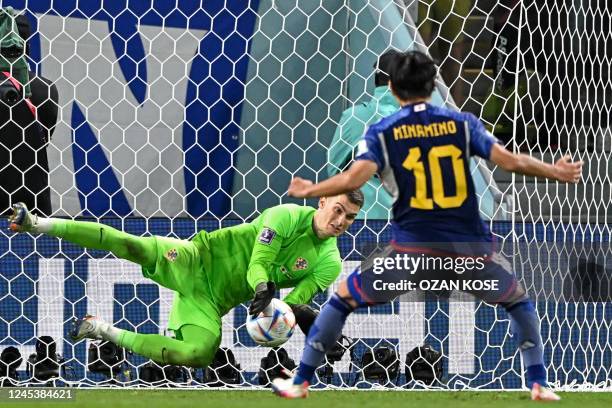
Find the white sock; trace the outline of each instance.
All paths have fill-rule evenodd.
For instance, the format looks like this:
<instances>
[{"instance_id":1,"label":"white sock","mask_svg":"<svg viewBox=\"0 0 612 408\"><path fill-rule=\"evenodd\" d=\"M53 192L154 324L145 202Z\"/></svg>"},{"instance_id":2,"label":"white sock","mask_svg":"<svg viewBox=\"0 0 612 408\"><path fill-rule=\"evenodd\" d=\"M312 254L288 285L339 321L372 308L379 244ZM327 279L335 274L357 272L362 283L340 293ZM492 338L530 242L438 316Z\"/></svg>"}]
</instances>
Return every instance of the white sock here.
<instances>
[{"instance_id":1,"label":"white sock","mask_svg":"<svg viewBox=\"0 0 612 408\"><path fill-rule=\"evenodd\" d=\"M95 323L98 325L98 329L99 333L104 340L110 341L118 345L123 330L113 326L109 323L99 320Z\"/></svg>"},{"instance_id":2,"label":"white sock","mask_svg":"<svg viewBox=\"0 0 612 408\"><path fill-rule=\"evenodd\" d=\"M36 217L34 227L33 225L32 232L37 233L45 233L45 234L50 232L54 223L58 220L54 218L50 218Z\"/></svg>"},{"instance_id":3,"label":"white sock","mask_svg":"<svg viewBox=\"0 0 612 408\"><path fill-rule=\"evenodd\" d=\"M115 344L119 344L121 336L124 331L123 329L120 329L108 324L108 327L105 333L102 334L103 338L106 340L110 341Z\"/></svg>"}]
</instances>

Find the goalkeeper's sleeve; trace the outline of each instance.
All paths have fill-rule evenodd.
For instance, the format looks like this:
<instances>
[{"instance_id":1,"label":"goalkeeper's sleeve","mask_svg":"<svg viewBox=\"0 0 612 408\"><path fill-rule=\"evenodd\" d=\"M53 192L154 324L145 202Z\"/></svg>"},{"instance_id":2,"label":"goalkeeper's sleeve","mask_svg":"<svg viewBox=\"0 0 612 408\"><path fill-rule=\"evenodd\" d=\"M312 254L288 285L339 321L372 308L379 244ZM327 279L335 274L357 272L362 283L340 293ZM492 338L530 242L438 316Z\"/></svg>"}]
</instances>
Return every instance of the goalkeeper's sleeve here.
<instances>
[{"instance_id":1,"label":"goalkeeper's sleeve","mask_svg":"<svg viewBox=\"0 0 612 408\"><path fill-rule=\"evenodd\" d=\"M323 261L316 265L311 273L299 281L292 291L284 298L285 303L291 305L304 304L308 304L317 293L325 291L337 278L341 271L341 262L338 252L322 254Z\"/></svg>"},{"instance_id":2,"label":"goalkeeper's sleeve","mask_svg":"<svg viewBox=\"0 0 612 408\"><path fill-rule=\"evenodd\" d=\"M253 249L247 272L247 280L250 286L254 291L258 284L263 283L269 282L268 271L271 267L271 264L275 259L280 250L282 243L282 237L278 236L277 232L269 227L264 227L259 233L258 237ZM262 244L260 241L262 237L270 236L273 235L268 244Z\"/></svg>"},{"instance_id":3,"label":"goalkeeper's sleeve","mask_svg":"<svg viewBox=\"0 0 612 408\"><path fill-rule=\"evenodd\" d=\"M247 272L247 280L250 286L254 291L258 284L265 283L269 281L268 273L281 248L283 240L291 235L293 228L290 209L284 206L276 206L265 211L262 226L259 230L255 240Z\"/></svg>"}]
</instances>

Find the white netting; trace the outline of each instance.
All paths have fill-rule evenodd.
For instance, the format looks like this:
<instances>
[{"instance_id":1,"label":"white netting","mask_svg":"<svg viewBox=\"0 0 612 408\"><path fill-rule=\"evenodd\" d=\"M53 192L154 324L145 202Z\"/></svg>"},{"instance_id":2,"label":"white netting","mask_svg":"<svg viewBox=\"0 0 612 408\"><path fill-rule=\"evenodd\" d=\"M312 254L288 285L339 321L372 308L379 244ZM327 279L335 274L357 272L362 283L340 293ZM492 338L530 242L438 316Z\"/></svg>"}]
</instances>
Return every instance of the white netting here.
<instances>
[{"instance_id":1,"label":"white netting","mask_svg":"<svg viewBox=\"0 0 612 408\"><path fill-rule=\"evenodd\" d=\"M611 367L609 280L605 273L609 257L593 261L609 291L595 302L563 300L556 291L542 292L545 283L567 275L543 241L609 241L612 138L610 130L610 13L604 1L578 0L522 4L518 0L290 1L255 0L248 2L207 2L203 5L169 2L67 6L60 2L30 1L24 12L32 24L29 40L31 68L57 86L59 115L52 140L47 146L52 211L55 216L89 216L135 234L154 234L188 238L202 228L210 230L252 218L267 207L289 201L284 193L292 175L321 180L345 162L328 162L328 150L350 143L332 138L344 110L370 100L374 94L373 63L386 48L427 50L441 62L441 73L432 102L474 112L510 148L551 162L566 153L585 161L584 182L570 186L511 175L478 162L472 166L483 215L502 242L523 241L542 251L515 258L514 268L527 279L527 291L537 291L550 381L561 387L610 387ZM86 342L74 344L66 338L72 318L91 313L137 332L164 333L173 294L142 277L138 267L101 252L83 250L47 237L15 236L3 232L0 237L0 349L16 345L26 361L40 336L52 336L63 359L62 381L87 384L105 382L106 376L89 372ZM411 388L416 383L405 380L406 354L425 342L443 354L443 381L436 386L456 388L517 388L522 385L520 360L504 311L476 302L425 303L393 303L351 315L344 334L358 340L333 368L332 384L346 386L368 386L374 383ZM270 350L256 347L245 331L246 307L240 306L223 318L223 346L231 349L241 370L235 384L259 384L261 360ZM360 219L340 242L345 277L357 264L362 245L390 239L385 220L372 210L366 221ZM131 385L138 384L145 359L130 355L116 378ZM396 352L399 360L381 370L362 370L364 354ZM9 170L26 133L12 145L4 143L0 172ZM209 370L178 374L185 384L216 382ZM298 363L304 338L299 329L284 349ZM16 175L3 172L0 180L5 196L15 192L4 184ZM27 152L44 168L37 146ZM42 195L40 187L29 185L26 176L25 189ZM327 300L325 294L314 299L318 307ZM25 176L33 162L16 170ZM21 372L21 380L29 381L31 373Z\"/></svg>"}]
</instances>

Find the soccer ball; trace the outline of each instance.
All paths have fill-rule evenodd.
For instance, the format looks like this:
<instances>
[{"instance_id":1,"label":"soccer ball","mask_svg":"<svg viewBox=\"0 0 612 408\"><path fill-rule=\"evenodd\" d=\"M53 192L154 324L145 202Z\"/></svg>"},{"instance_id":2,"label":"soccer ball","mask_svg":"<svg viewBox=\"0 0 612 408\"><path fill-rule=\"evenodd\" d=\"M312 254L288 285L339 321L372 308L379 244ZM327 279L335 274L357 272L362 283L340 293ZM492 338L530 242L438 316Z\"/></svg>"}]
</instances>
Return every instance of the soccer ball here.
<instances>
[{"instance_id":1,"label":"soccer ball","mask_svg":"<svg viewBox=\"0 0 612 408\"><path fill-rule=\"evenodd\" d=\"M281 300L274 298L266 308L257 316L249 316L246 325L247 330L252 339L258 344L269 347L274 347L279 346L287 341L293 334L296 322L295 317L290 307Z\"/></svg>"}]
</instances>

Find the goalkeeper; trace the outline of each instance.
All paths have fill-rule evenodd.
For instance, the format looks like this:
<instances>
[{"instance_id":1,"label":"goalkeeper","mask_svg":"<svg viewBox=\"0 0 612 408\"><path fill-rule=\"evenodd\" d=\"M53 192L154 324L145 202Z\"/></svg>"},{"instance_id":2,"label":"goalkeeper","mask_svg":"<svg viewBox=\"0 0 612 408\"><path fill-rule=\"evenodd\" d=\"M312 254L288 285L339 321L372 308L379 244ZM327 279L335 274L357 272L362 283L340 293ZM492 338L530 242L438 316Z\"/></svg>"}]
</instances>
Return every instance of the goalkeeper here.
<instances>
[{"instance_id":1,"label":"goalkeeper","mask_svg":"<svg viewBox=\"0 0 612 408\"><path fill-rule=\"evenodd\" d=\"M209 365L221 341L221 317L234 307L252 298L249 313L254 316L264 310L274 296L276 288L294 288L284 300L294 311L298 325L306 334L316 315L307 305L316 293L324 290L335 281L341 270L341 261L336 238L350 227L363 203L363 194L358 190L349 193L319 199L319 209L291 204L277 205L266 210L252 222L208 232L202 230L191 241L157 236L138 237L98 223L39 217L33 214L21 203L13 206L14 213L10 218L10 228L16 232L42 233L64 239L87 248L111 251L115 256L140 264L144 276L176 292L167 328L174 331L176 339L155 334L143 334L121 329L92 316L77 320L71 335L75 342L84 338L106 340L165 365L169 364L202 367Z\"/></svg>"}]
</instances>

